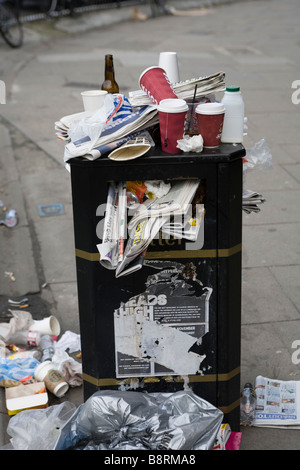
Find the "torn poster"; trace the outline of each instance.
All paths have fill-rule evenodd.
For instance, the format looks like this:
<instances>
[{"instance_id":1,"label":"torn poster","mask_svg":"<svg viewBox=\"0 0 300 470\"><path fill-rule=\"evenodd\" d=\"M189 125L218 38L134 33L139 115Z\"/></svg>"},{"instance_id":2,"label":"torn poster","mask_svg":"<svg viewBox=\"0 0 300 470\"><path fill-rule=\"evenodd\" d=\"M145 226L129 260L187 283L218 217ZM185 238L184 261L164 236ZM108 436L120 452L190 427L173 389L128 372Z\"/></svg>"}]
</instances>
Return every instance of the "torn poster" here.
<instances>
[{"instance_id":1,"label":"torn poster","mask_svg":"<svg viewBox=\"0 0 300 470\"><path fill-rule=\"evenodd\" d=\"M116 368L116 377L131 377L174 375L186 375L199 373L202 360L207 357L192 350L195 344L201 344L201 339L209 330L209 300L212 289L202 285L201 281L197 279L196 268L193 263L189 262L185 264L169 261L150 261L146 264L159 271L147 277L145 291L129 299L126 303L122 303L114 313Z\"/></svg>"}]
</instances>

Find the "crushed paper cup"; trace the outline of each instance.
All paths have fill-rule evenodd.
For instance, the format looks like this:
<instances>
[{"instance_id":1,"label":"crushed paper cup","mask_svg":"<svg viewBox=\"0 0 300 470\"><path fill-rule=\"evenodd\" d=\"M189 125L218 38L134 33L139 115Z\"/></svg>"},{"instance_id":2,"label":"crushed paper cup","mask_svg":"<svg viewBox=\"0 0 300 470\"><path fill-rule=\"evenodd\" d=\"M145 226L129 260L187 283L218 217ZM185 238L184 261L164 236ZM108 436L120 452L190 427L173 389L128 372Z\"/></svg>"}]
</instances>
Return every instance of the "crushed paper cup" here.
<instances>
[{"instance_id":1,"label":"crushed paper cup","mask_svg":"<svg viewBox=\"0 0 300 470\"><path fill-rule=\"evenodd\" d=\"M130 140L109 154L108 157L113 160L118 161L122 161L131 160L139 157L143 155L148 152L151 147L151 143L147 138L143 137L137 137Z\"/></svg>"},{"instance_id":2,"label":"crushed paper cup","mask_svg":"<svg viewBox=\"0 0 300 470\"><path fill-rule=\"evenodd\" d=\"M163 99L174 98L178 98L173 89L171 85L168 77L164 69L158 66L153 66L144 70L141 75L139 79L139 85L142 90L148 94L148 95L155 104L159 104Z\"/></svg>"},{"instance_id":3,"label":"crushed paper cup","mask_svg":"<svg viewBox=\"0 0 300 470\"><path fill-rule=\"evenodd\" d=\"M41 320L33 320L29 328L31 330L38 331L44 334L44 335L59 336L60 332L60 325L58 320L55 316L51 315L51 316L45 318Z\"/></svg>"}]
</instances>

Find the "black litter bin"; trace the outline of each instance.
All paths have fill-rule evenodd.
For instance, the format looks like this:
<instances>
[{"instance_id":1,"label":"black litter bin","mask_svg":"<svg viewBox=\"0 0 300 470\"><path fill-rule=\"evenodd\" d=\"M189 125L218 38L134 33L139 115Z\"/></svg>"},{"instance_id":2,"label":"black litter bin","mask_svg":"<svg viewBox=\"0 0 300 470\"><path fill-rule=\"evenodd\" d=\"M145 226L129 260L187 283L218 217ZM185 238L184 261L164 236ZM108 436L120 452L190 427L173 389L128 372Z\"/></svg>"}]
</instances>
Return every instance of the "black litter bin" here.
<instances>
[{"instance_id":1,"label":"black litter bin","mask_svg":"<svg viewBox=\"0 0 300 470\"><path fill-rule=\"evenodd\" d=\"M229 423L233 431L239 431L240 366L241 284L242 219L242 158L246 152L242 145L223 144L215 149L206 149L200 154L184 153L177 155L169 155L156 148L138 159L122 162L111 161L107 156L94 161L78 158L70 160L73 204L76 259L84 389L84 400L100 389L132 390L150 392L174 392L186 387L224 412L224 422ZM115 272L104 268L99 262L99 223L103 220L109 182L156 180L170 181L196 178L200 180L201 195L205 211L203 245L180 239L157 237L149 246L142 269L127 276L116 278ZM195 363L200 365L195 371Z\"/></svg>"}]
</instances>

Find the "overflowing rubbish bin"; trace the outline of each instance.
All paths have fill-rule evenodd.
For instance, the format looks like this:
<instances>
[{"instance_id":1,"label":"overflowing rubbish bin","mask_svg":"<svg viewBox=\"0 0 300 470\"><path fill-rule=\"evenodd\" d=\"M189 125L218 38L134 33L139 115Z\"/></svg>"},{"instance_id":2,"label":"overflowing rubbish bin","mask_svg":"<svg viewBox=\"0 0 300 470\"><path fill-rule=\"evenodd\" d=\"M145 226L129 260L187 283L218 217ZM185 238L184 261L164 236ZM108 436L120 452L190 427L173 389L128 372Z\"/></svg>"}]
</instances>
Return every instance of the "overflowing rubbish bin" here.
<instances>
[{"instance_id":1,"label":"overflowing rubbish bin","mask_svg":"<svg viewBox=\"0 0 300 470\"><path fill-rule=\"evenodd\" d=\"M167 154L158 146L152 147L147 154L133 160L115 161L105 156L92 161L79 157L69 159L72 189L77 278L84 392L84 401L98 390L128 390L153 393L189 390L218 408L224 413L224 422L229 423L233 431L239 430L241 288L242 214L242 157L246 154L243 145L222 144L215 148L206 148L200 153ZM141 266L128 274L117 276L115 271L102 265L97 247L101 242L110 184L145 180L158 181L173 185L183 181L198 181L197 194L204 209L202 224L197 241L192 242L180 237L162 235L161 230L143 253Z\"/></svg>"}]
</instances>

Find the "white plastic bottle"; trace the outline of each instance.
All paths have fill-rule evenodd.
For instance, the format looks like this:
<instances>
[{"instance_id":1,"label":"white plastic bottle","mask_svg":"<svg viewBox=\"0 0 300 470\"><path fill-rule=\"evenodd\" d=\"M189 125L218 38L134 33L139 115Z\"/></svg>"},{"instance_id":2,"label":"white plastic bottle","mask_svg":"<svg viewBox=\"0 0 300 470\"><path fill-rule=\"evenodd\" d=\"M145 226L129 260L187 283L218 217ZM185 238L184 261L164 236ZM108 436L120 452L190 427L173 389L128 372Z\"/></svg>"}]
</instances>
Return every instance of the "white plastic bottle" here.
<instances>
[{"instance_id":1,"label":"white plastic bottle","mask_svg":"<svg viewBox=\"0 0 300 470\"><path fill-rule=\"evenodd\" d=\"M244 102L240 91L240 87L236 86L231 86L226 88L222 101L225 107L225 113L222 134L221 138L221 142L226 143L243 143L244 125Z\"/></svg>"}]
</instances>

